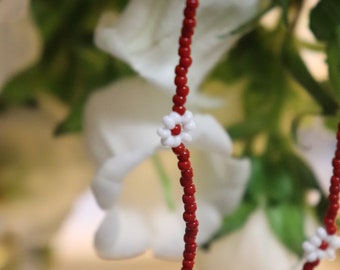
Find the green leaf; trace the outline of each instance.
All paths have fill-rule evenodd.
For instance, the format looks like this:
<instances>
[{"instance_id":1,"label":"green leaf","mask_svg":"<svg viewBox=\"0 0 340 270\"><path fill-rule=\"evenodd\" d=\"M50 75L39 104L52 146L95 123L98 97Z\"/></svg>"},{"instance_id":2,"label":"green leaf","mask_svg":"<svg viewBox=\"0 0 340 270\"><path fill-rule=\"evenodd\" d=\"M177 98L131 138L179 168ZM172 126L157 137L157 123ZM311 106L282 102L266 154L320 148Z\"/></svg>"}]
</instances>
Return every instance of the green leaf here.
<instances>
[{"instance_id":1,"label":"green leaf","mask_svg":"<svg viewBox=\"0 0 340 270\"><path fill-rule=\"evenodd\" d=\"M265 212L269 222L271 228L273 232L280 241L290 250L300 256L303 254L301 244L305 240L304 225L304 213L303 209L297 206L289 204L283 204L273 207L268 207Z\"/></svg>"},{"instance_id":2,"label":"green leaf","mask_svg":"<svg viewBox=\"0 0 340 270\"><path fill-rule=\"evenodd\" d=\"M328 41L336 39L337 34L337 29L340 25L340 4L338 0L321 0L314 8L311 13L310 18L310 27L317 39L324 41Z\"/></svg>"}]
</instances>

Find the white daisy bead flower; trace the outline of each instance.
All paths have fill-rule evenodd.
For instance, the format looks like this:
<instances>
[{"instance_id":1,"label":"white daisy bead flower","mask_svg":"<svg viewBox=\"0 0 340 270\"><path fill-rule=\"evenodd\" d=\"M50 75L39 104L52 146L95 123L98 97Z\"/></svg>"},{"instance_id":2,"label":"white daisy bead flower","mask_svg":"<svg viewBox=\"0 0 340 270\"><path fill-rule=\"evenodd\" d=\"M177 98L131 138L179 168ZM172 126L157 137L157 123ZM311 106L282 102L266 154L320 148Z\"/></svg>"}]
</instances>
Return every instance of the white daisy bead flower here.
<instances>
[{"instance_id":1,"label":"white daisy bead flower","mask_svg":"<svg viewBox=\"0 0 340 270\"><path fill-rule=\"evenodd\" d=\"M316 234L309 239L310 240L303 243L303 248L305 252L305 257L308 262L314 262L326 258L331 260L335 259L336 255L336 249L340 248L340 237L336 235L329 235L323 227L319 227Z\"/></svg>"},{"instance_id":2,"label":"white daisy bead flower","mask_svg":"<svg viewBox=\"0 0 340 270\"><path fill-rule=\"evenodd\" d=\"M164 127L162 127L157 130L157 134L161 137L161 141L162 145L170 147L175 147L179 146L182 142L186 143L192 141L192 137L189 132L195 129L196 125L193 119L193 114L189 111L187 109L183 116L175 112L171 112L168 116L163 117L163 121ZM174 133L174 128L176 130Z\"/></svg>"}]
</instances>

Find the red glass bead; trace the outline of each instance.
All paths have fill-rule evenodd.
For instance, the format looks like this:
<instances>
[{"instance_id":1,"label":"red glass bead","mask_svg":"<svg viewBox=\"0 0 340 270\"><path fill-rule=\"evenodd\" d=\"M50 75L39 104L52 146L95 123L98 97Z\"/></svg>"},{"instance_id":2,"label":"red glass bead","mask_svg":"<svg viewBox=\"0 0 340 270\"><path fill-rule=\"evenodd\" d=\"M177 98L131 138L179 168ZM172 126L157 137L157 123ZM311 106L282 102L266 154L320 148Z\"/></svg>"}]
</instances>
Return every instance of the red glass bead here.
<instances>
[{"instance_id":1,"label":"red glass bead","mask_svg":"<svg viewBox=\"0 0 340 270\"><path fill-rule=\"evenodd\" d=\"M336 168L338 168L336 169L340 168L340 160L336 158L335 157L332 161L332 165Z\"/></svg>"},{"instance_id":2,"label":"red glass bead","mask_svg":"<svg viewBox=\"0 0 340 270\"><path fill-rule=\"evenodd\" d=\"M183 267L187 268L192 269L194 265L194 261L192 260L183 260L182 264L183 266Z\"/></svg>"},{"instance_id":3,"label":"red glass bead","mask_svg":"<svg viewBox=\"0 0 340 270\"><path fill-rule=\"evenodd\" d=\"M186 86L177 87L176 92L178 95L183 96L187 96L189 93L189 87L185 85Z\"/></svg>"},{"instance_id":4,"label":"red glass bead","mask_svg":"<svg viewBox=\"0 0 340 270\"><path fill-rule=\"evenodd\" d=\"M327 242L323 241L320 246L319 248L323 250L326 250L328 248L329 244Z\"/></svg>"},{"instance_id":5,"label":"red glass bead","mask_svg":"<svg viewBox=\"0 0 340 270\"><path fill-rule=\"evenodd\" d=\"M192 185L192 179L188 179L180 178L180 183L182 187L184 187Z\"/></svg>"},{"instance_id":6,"label":"red glass bead","mask_svg":"<svg viewBox=\"0 0 340 270\"><path fill-rule=\"evenodd\" d=\"M181 31L181 35L184 37L192 37L194 33L193 29L189 28L183 27Z\"/></svg>"},{"instance_id":7,"label":"red glass bead","mask_svg":"<svg viewBox=\"0 0 340 270\"><path fill-rule=\"evenodd\" d=\"M181 143L179 146L172 148L172 150L177 156L184 152L186 149L184 145L184 144Z\"/></svg>"},{"instance_id":8,"label":"red glass bead","mask_svg":"<svg viewBox=\"0 0 340 270\"><path fill-rule=\"evenodd\" d=\"M330 205L329 204L329 209L333 212L337 212L339 209L339 204L338 203L334 203Z\"/></svg>"},{"instance_id":9,"label":"red glass bead","mask_svg":"<svg viewBox=\"0 0 340 270\"><path fill-rule=\"evenodd\" d=\"M184 235L184 238L183 239L185 243L196 243L196 238L197 237L193 236Z\"/></svg>"},{"instance_id":10,"label":"red glass bead","mask_svg":"<svg viewBox=\"0 0 340 270\"><path fill-rule=\"evenodd\" d=\"M174 105L172 108L173 111L179 113L177 114L183 115L185 113L186 109L184 106L180 106Z\"/></svg>"},{"instance_id":11,"label":"red glass bead","mask_svg":"<svg viewBox=\"0 0 340 270\"><path fill-rule=\"evenodd\" d=\"M330 218L325 217L324 219L324 223L325 227L333 226L335 224L335 220Z\"/></svg>"},{"instance_id":12,"label":"red glass bead","mask_svg":"<svg viewBox=\"0 0 340 270\"><path fill-rule=\"evenodd\" d=\"M184 204L191 204L195 203L195 197L192 195L188 195L184 194L183 196L182 194L182 200Z\"/></svg>"},{"instance_id":13,"label":"red glass bead","mask_svg":"<svg viewBox=\"0 0 340 270\"><path fill-rule=\"evenodd\" d=\"M340 132L338 131L336 135L337 141L340 141Z\"/></svg>"},{"instance_id":14,"label":"red glass bead","mask_svg":"<svg viewBox=\"0 0 340 270\"><path fill-rule=\"evenodd\" d=\"M183 171L181 171L181 174L182 178L187 179L192 179L193 177L193 171L191 167L190 169Z\"/></svg>"},{"instance_id":15,"label":"red glass bead","mask_svg":"<svg viewBox=\"0 0 340 270\"><path fill-rule=\"evenodd\" d=\"M326 229L327 233L332 235L336 233L337 229L335 225L331 226L326 227Z\"/></svg>"},{"instance_id":16,"label":"red glass bead","mask_svg":"<svg viewBox=\"0 0 340 270\"><path fill-rule=\"evenodd\" d=\"M192 223L188 223L186 224L187 226L185 233L185 234L189 236L196 237L198 233L198 231L197 227L195 228L189 228L187 227L191 224L192 226Z\"/></svg>"},{"instance_id":17,"label":"red glass bead","mask_svg":"<svg viewBox=\"0 0 340 270\"><path fill-rule=\"evenodd\" d=\"M182 58L181 58L179 63L180 65L181 66L187 68L189 68L191 66L192 62L192 61L191 57L184 57Z\"/></svg>"},{"instance_id":18,"label":"red glass bead","mask_svg":"<svg viewBox=\"0 0 340 270\"><path fill-rule=\"evenodd\" d=\"M186 149L185 151L178 156L178 160L181 161L185 161L189 160L190 156L190 152Z\"/></svg>"},{"instance_id":19,"label":"red glass bead","mask_svg":"<svg viewBox=\"0 0 340 270\"><path fill-rule=\"evenodd\" d=\"M186 75L188 71L187 69L179 65L177 65L175 69L175 71L176 75L181 76L186 76Z\"/></svg>"},{"instance_id":20,"label":"red glass bead","mask_svg":"<svg viewBox=\"0 0 340 270\"><path fill-rule=\"evenodd\" d=\"M187 8L185 8L183 13L184 13L185 18L194 18L196 15L196 10L191 8L185 7Z\"/></svg>"},{"instance_id":21,"label":"red glass bead","mask_svg":"<svg viewBox=\"0 0 340 270\"><path fill-rule=\"evenodd\" d=\"M335 194L330 194L328 198L329 202L332 203L338 203L339 201L339 196Z\"/></svg>"},{"instance_id":22,"label":"red glass bead","mask_svg":"<svg viewBox=\"0 0 340 270\"><path fill-rule=\"evenodd\" d=\"M326 213L326 217L330 219L335 219L337 216L337 211L333 211L330 209L328 209Z\"/></svg>"},{"instance_id":23,"label":"red glass bead","mask_svg":"<svg viewBox=\"0 0 340 270\"><path fill-rule=\"evenodd\" d=\"M333 194L338 195L340 190L340 185L331 185L330 189L329 190L331 194Z\"/></svg>"},{"instance_id":24,"label":"red glass bead","mask_svg":"<svg viewBox=\"0 0 340 270\"><path fill-rule=\"evenodd\" d=\"M197 6L198 8L199 2L198 0L187 0L186 2L186 6L190 8L195 8L196 10Z\"/></svg>"},{"instance_id":25,"label":"red glass bead","mask_svg":"<svg viewBox=\"0 0 340 270\"><path fill-rule=\"evenodd\" d=\"M180 134L182 129L181 125L177 124L178 125L174 125L176 126L171 130L171 134L174 136L176 136Z\"/></svg>"},{"instance_id":26,"label":"red glass bead","mask_svg":"<svg viewBox=\"0 0 340 270\"><path fill-rule=\"evenodd\" d=\"M331 179L331 184L334 185L340 185L340 177L336 176L332 176Z\"/></svg>"},{"instance_id":27,"label":"red glass bead","mask_svg":"<svg viewBox=\"0 0 340 270\"><path fill-rule=\"evenodd\" d=\"M197 230L198 229L199 222L197 221L199 220L195 220L194 222L187 223L187 228L190 229ZM195 232L197 233L198 231Z\"/></svg>"},{"instance_id":28,"label":"red glass bead","mask_svg":"<svg viewBox=\"0 0 340 270\"><path fill-rule=\"evenodd\" d=\"M194 270L191 268L181 267L181 270Z\"/></svg>"},{"instance_id":29,"label":"red glass bead","mask_svg":"<svg viewBox=\"0 0 340 270\"><path fill-rule=\"evenodd\" d=\"M180 96L176 94L176 95L173 96L173 103L178 106L182 106L184 105L186 101L186 97L184 96Z\"/></svg>"},{"instance_id":30,"label":"red glass bead","mask_svg":"<svg viewBox=\"0 0 340 270\"><path fill-rule=\"evenodd\" d=\"M196 25L196 20L193 18L185 18L183 22L183 25L186 27L191 28L193 29Z\"/></svg>"},{"instance_id":31,"label":"red glass bead","mask_svg":"<svg viewBox=\"0 0 340 270\"><path fill-rule=\"evenodd\" d=\"M196 191L196 189L194 185L191 185L184 188L184 193L188 195L194 195Z\"/></svg>"},{"instance_id":32,"label":"red glass bead","mask_svg":"<svg viewBox=\"0 0 340 270\"><path fill-rule=\"evenodd\" d=\"M340 177L340 168L333 168L333 175L339 177Z\"/></svg>"},{"instance_id":33,"label":"red glass bead","mask_svg":"<svg viewBox=\"0 0 340 270\"><path fill-rule=\"evenodd\" d=\"M191 167L191 162L189 161L179 161L178 163L178 167L181 171L185 170L189 170Z\"/></svg>"},{"instance_id":34,"label":"red glass bead","mask_svg":"<svg viewBox=\"0 0 340 270\"><path fill-rule=\"evenodd\" d=\"M190 53L191 53L190 47L180 47L178 51L178 54L182 57L190 57Z\"/></svg>"},{"instance_id":35,"label":"red glass bead","mask_svg":"<svg viewBox=\"0 0 340 270\"><path fill-rule=\"evenodd\" d=\"M180 37L179 42L180 46L184 47L188 47L190 46L192 41L191 38L192 37Z\"/></svg>"},{"instance_id":36,"label":"red glass bead","mask_svg":"<svg viewBox=\"0 0 340 270\"><path fill-rule=\"evenodd\" d=\"M197 244L195 243L186 243L185 246L185 250L192 253L196 252L197 246Z\"/></svg>"},{"instance_id":37,"label":"red glass bead","mask_svg":"<svg viewBox=\"0 0 340 270\"><path fill-rule=\"evenodd\" d=\"M185 86L187 83L187 78L184 76L176 76L174 82L177 87Z\"/></svg>"},{"instance_id":38,"label":"red glass bead","mask_svg":"<svg viewBox=\"0 0 340 270\"><path fill-rule=\"evenodd\" d=\"M185 204L184 206L185 212L191 213L195 213L197 209L197 207L196 203L192 203L194 204Z\"/></svg>"},{"instance_id":39,"label":"red glass bead","mask_svg":"<svg viewBox=\"0 0 340 270\"><path fill-rule=\"evenodd\" d=\"M338 159L340 159L340 151L338 148L335 152L335 157Z\"/></svg>"},{"instance_id":40,"label":"red glass bead","mask_svg":"<svg viewBox=\"0 0 340 270\"><path fill-rule=\"evenodd\" d=\"M194 214L184 212L183 215L183 220L186 222L191 222L195 221L196 217L196 215Z\"/></svg>"},{"instance_id":41,"label":"red glass bead","mask_svg":"<svg viewBox=\"0 0 340 270\"><path fill-rule=\"evenodd\" d=\"M197 253L193 252L184 251L183 254L184 259L189 260L194 260L194 259L196 255L196 254Z\"/></svg>"}]
</instances>

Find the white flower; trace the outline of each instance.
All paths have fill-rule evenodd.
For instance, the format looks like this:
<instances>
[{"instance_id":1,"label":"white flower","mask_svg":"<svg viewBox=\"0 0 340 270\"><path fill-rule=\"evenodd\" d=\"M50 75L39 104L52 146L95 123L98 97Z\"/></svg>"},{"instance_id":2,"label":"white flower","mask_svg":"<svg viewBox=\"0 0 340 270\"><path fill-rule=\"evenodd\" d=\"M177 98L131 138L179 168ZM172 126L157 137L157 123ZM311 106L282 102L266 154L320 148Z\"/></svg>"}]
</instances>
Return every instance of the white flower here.
<instances>
[{"instance_id":1,"label":"white flower","mask_svg":"<svg viewBox=\"0 0 340 270\"><path fill-rule=\"evenodd\" d=\"M16 73L22 70L37 60L40 52L40 41L37 29L29 13L29 0L2 0L0 3L0 88Z\"/></svg>"},{"instance_id":2,"label":"white flower","mask_svg":"<svg viewBox=\"0 0 340 270\"><path fill-rule=\"evenodd\" d=\"M267 220L265 213L261 210L256 210L249 218L245 225L239 230L213 243L211 247L208 251L198 251L197 264L200 270L208 270L213 269L217 270L224 269L231 269L244 270L248 269L257 270L293 270L302 269L297 267L298 258L294 254L287 250L273 234Z\"/></svg>"},{"instance_id":3,"label":"white flower","mask_svg":"<svg viewBox=\"0 0 340 270\"><path fill-rule=\"evenodd\" d=\"M170 151L164 151L156 132L160 122L160 116L165 115L169 108L171 100L155 86L140 79L131 79L115 83L93 94L88 102L85 113L85 133L90 150L98 164L99 168L93 182L92 188L99 205L108 213L97 232L95 243L99 255L106 258L122 258L136 255L151 247L156 255L163 258L179 258L182 254L184 225L182 219L181 190L178 182L179 176L175 158ZM197 188L198 216L200 227L198 241L203 244L220 225L221 216L228 214L236 207L243 193L249 175L250 167L248 160L236 160L231 157L232 147L230 139L223 128L211 116L196 114L194 119L198 127L192 135L192 160ZM159 178L152 171L149 158L156 153L161 159L171 180L173 190L172 195L175 205L172 211L165 205ZM141 166L151 167L149 170L142 170Z\"/></svg>"},{"instance_id":4,"label":"white flower","mask_svg":"<svg viewBox=\"0 0 340 270\"><path fill-rule=\"evenodd\" d=\"M95 32L95 41L98 47L127 63L143 77L161 87L164 91L173 92L174 67L178 64L178 42L183 16L184 1L179 0L131 0L118 20L111 20L108 15L103 16ZM254 16L259 9L260 0L201 0L197 15L197 22L191 48L193 62L188 75L188 81L191 88L191 95L190 100L201 101L207 105L208 99L202 100L197 92L199 86L209 72L220 59L223 54L232 46L237 39L238 35L229 35L234 30Z\"/></svg>"}]
</instances>

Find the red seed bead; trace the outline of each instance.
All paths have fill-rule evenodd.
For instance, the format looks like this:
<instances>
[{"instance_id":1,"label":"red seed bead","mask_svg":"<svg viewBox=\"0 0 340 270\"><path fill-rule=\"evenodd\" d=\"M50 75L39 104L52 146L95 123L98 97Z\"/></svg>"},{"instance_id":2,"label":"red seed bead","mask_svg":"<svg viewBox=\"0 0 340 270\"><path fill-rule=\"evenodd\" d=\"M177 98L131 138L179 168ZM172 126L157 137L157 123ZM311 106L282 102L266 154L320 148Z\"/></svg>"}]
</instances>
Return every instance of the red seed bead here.
<instances>
[{"instance_id":1,"label":"red seed bead","mask_svg":"<svg viewBox=\"0 0 340 270\"><path fill-rule=\"evenodd\" d=\"M187 69L179 65L177 65L175 69L175 71L176 75L181 76L186 76L186 75L188 71Z\"/></svg>"},{"instance_id":2,"label":"red seed bead","mask_svg":"<svg viewBox=\"0 0 340 270\"><path fill-rule=\"evenodd\" d=\"M184 14L185 18L194 18L196 14L196 11L197 10L193 9L186 7L184 10Z\"/></svg>"},{"instance_id":3,"label":"red seed bead","mask_svg":"<svg viewBox=\"0 0 340 270\"><path fill-rule=\"evenodd\" d=\"M339 196L335 194L330 194L328 198L329 202L332 203L338 203L339 201Z\"/></svg>"},{"instance_id":4,"label":"red seed bead","mask_svg":"<svg viewBox=\"0 0 340 270\"><path fill-rule=\"evenodd\" d=\"M190 46L192 41L191 38L192 37L180 37L179 42L180 46L187 47L189 47Z\"/></svg>"},{"instance_id":5,"label":"red seed bead","mask_svg":"<svg viewBox=\"0 0 340 270\"><path fill-rule=\"evenodd\" d=\"M330 218L326 218L328 217L324 218L324 223L325 227L333 226L335 224L335 220Z\"/></svg>"},{"instance_id":6,"label":"red seed bead","mask_svg":"<svg viewBox=\"0 0 340 270\"><path fill-rule=\"evenodd\" d=\"M187 109L183 106L174 105L172 108L173 111L176 112L181 115L185 115L184 114L186 110Z\"/></svg>"},{"instance_id":7,"label":"red seed bead","mask_svg":"<svg viewBox=\"0 0 340 270\"><path fill-rule=\"evenodd\" d=\"M327 242L323 241L322 242L319 248L323 250L326 250L328 248L329 244Z\"/></svg>"},{"instance_id":8,"label":"red seed bead","mask_svg":"<svg viewBox=\"0 0 340 270\"><path fill-rule=\"evenodd\" d=\"M181 125L177 124L178 125L174 125L176 126L171 130L171 134L174 136L176 136L180 134L182 129Z\"/></svg>"},{"instance_id":9,"label":"red seed bead","mask_svg":"<svg viewBox=\"0 0 340 270\"><path fill-rule=\"evenodd\" d=\"M196 25L196 20L193 18L185 18L183 22L183 25L186 27L191 28L193 29Z\"/></svg>"},{"instance_id":10,"label":"red seed bead","mask_svg":"<svg viewBox=\"0 0 340 270\"><path fill-rule=\"evenodd\" d=\"M187 68L189 68L191 66L192 62L192 61L191 57L184 57L182 58L181 58L179 63L180 65L181 66Z\"/></svg>"},{"instance_id":11,"label":"red seed bead","mask_svg":"<svg viewBox=\"0 0 340 270\"><path fill-rule=\"evenodd\" d=\"M189 236L196 237L198 233L198 231L197 227L195 228L186 228L185 234ZM187 226L190 226L188 225L192 226L192 223L187 223Z\"/></svg>"},{"instance_id":12,"label":"red seed bead","mask_svg":"<svg viewBox=\"0 0 340 270\"><path fill-rule=\"evenodd\" d=\"M192 270L192 268L181 267L181 270Z\"/></svg>"},{"instance_id":13,"label":"red seed bead","mask_svg":"<svg viewBox=\"0 0 340 270\"><path fill-rule=\"evenodd\" d=\"M183 266L184 267L190 269L192 269L194 265L194 261L192 260L183 260L182 264Z\"/></svg>"},{"instance_id":14,"label":"red seed bead","mask_svg":"<svg viewBox=\"0 0 340 270\"><path fill-rule=\"evenodd\" d=\"M340 141L340 132L337 132L336 137L337 137L337 141Z\"/></svg>"},{"instance_id":15,"label":"red seed bead","mask_svg":"<svg viewBox=\"0 0 340 270\"><path fill-rule=\"evenodd\" d=\"M185 246L185 250L187 250L189 252L196 252L197 246L197 244L195 243L186 243Z\"/></svg>"},{"instance_id":16,"label":"red seed bead","mask_svg":"<svg viewBox=\"0 0 340 270\"><path fill-rule=\"evenodd\" d=\"M178 51L179 56L184 57L190 57L191 52L190 47L180 47Z\"/></svg>"},{"instance_id":17,"label":"red seed bead","mask_svg":"<svg viewBox=\"0 0 340 270\"><path fill-rule=\"evenodd\" d=\"M339 177L340 177L340 168L333 168L333 175Z\"/></svg>"},{"instance_id":18,"label":"red seed bead","mask_svg":"<svg viewBox=\"0 0 340 270\"><path fill-rule=\"evenodd\" d=\"M331 185L330 189L329 190L331 194L333 194L338 195L340 190L340 185Z\"/></svg>"},{"instance_id":19,"label":"red seed bead","mask_svg":"<svg viewBox=\"0 0 340 270\"><path fill-rule=\"evenodd\" d=\"M335 158L340 159L340 151L338 148L335 152Z\"/></svg>"},{"instance_id":20,"label":"red seed bead","mask_svg":"<svg viewBox=\"0 0 340 270\"><path fill-rule=\"evenodd\" d=\"M184 105L186 101L186 97L185 96L181 96L176 94L176 95L173 96L173 103L178 106L182 106Z\"/></svg>"},{"instance_id":21,"label":"red seed bead","mask_svg":"<svg viewBox=\"0 0 340 270\"><path fill-rule=\"evenodd\" d=\"M185 28L182 28L181 32L181 36L186 37L192 37L194 33L193 29L184 27Z\"/></svg>"},{"instance_id":22,"label":"red seed bead","mask_svg":"<svg viewBox=\"0 0 340 270\"><path fill-rule=\"evenodd\" d=\"M188 195L194 195L196 191L196 189L194 185L191 185L184 188L184 193Z\"/></svg>"},{"instance_id":23,"label":"red seed bead","mask_svg":"<svg viewBox=\"0 0 340 270\"><path fill-rule=\"evenodd\" d=\"M340 160L336 158L335 157L332 161L332 165L337 168L340 168Z\"/></svg>"},{"instance_id":24,"label":"red seed bead","mask_svg":"<svg viewBox=\"0 0 340 270\"><path fill-rule=\"evenodd\" d=\"M189 160L190 156L190 152L186 149L185 151L178 156L178 160L181 161L185 161Z\"/></svg>"},{"instance_id":25,"label":"red seed bead","mask_svg":"<svg viewBox=\"0 0 340 270\"><path fill-rule=\"evenodd\" d=\"M193 177L193 171L191 167L190 169L183 171L181 171L181 174L182 178L187 179L192 179Z\"/></svg>"},{"instance_id":26,"label":"red seed bead","mask_svg":"<svg viewBox=\"0 0 340 270\"><path fill-rule=\"evenodd\" d=\"M195 8L196 10L197 6L198 8L199 2L198 0L187 0L186 2L186 6L189 8Z\"/></svg>"},{"instance_id":27,"label":"red seed bead","mask_svg":"<svg viewBox=\"0 0 340 270\"><path fill-rule=\"evenodd\" d=\"M340 185L340 177L336 176L332 176L331 179L331 184L334 185Z\"/></svg>"},{"instance_id":28,"label":"red seed bead","mask_svg":"<svg viewBox=\"0 0 340 270\"><path fill-rule=\"evenodd\" d=\"M183 215L183 220L186 222L192 222L196 220L196 215L194 214L184 212Z\"/></svg>"},{"instance_id":29,"label":"red seed bead","mask_svg":"<svg viewBox=\"0 0 340 270\"><path fill-rule=\"evenodd\" d=\"M328 209L326 215L327 218L331 219L335 219L337 216L337 211L333 211L330 209Z\"/></svg>"},{"instance_id":30,"label":"red seed bead","mask_svg":"<svg viewBox=\"0 0 340 270\"><path fill-rule=\"evenodd\" d=\"M196 243L196 238L197 237L193 236L184 235L183 239L185 243Z\"/></svg>"},{"instance_id":31,"label":"red seed bead","mask_svg":"<svg viewBox=\"0 0 340 270\"><path fill-rule=\"evenodd\" d=\"M184 206L185 212L191 213L195 213L197 209L197 207L196 203L192 203L194 204L185 204Z\"/></svg>"},{"instance_id":32,"label":"red seed bead","mask_svg":"<svg viewBox=\"0 0 340 270\"><path fill-rule=\"evenodd\" d=\"M177 156L184 152L186 149L184 145L184 144L181 143L179 146L172 148L172 150Z\"/></svg>"},{"instance_id":33,"label":"red seed bead","mask_svg":"<svg viewBox=\"0 0 340 270\"><path fill-rule=\"evenodd\" d=\"M187 78L184 76L176 76L174 80L174 82L177 87L184 86L187 84Z\"/></svg>"},{"instance_id":34,"label":"red seed bead","mask_svg":"<svg viewBox=\"0 0 340 270\"><path fill-rule=\"evenodd\" d=\"M332 235L336 233L337 229L335 225L330 226L326 227L326 229L328 233L328 234Z\"/></svg>"},{"instance_id":35,"label":"red seed bead","mask_svg":"<svg viewBox=\"0 0 340 270\"><path fill-rule=\"evenodd\" d=\"M189 260L193 260L195 258L196 254L197 253L193 252L184 251L183 254L184 259Z\"/></svg>"},{"instance_id":36,"label":"red seed bead","mask_svg":"<svg viewBox=\"0 0 340 270\"><path fill-rule=\"evenodd\" d=\"M189 93L189 87L187 86L180 86L182 87L177 87L176 92L178 95L183 96L187 96Z\"/></svg>"},{"instance_id":37,"label":"red seed bead","mask_svg":"<svg viewBox=\"0 0 340 270\"><path fill-rule=\"evenodd\" d=\"M179 161L178 163L178 167L181 171L188 170L191 168L191 162L189 161Z\"/></svg>"},{"instance_id":38,"label":"red seed bead","mask_svg":"<svg viewBox=\"0 0 340 270\"><path fill-rule=\"evenodd\" d=\"M182 187L184 187L192 185L192 179L188 179L180 178L180 183Z\"/></svg>"},{"instance_id":39,"label":"red seed bead","mask_svg":"<svg viewBox=\"0 0 340 270\"><path fill-rule=\"evenodd\" d=\"M190 229L197 230L198 228L199 223L196 219L194 222L187 223L187 228Z\"/></svg>"},{"instance_id":40,"label":"red seed bead","mask_svg":"<svg viewBox=\"0 0 340 270\"><path fill-rule=\"evenodd\" d=\"M330 205L329 204L329 209L333 212L337 212L339 209L339 204L338 203L334 203Z\"/></svg>"},{"instance_id":41,"label":"red seed bead","mask_svg":"<svg viewBox=\"0 0 340 270\"><path fill-rule=\"evenodd\" d=\"M184 194L182 197L182 200L184 204L191 204L195 203L195 197L192 195L188 195Z\"/></svg>"}]
</instances>

